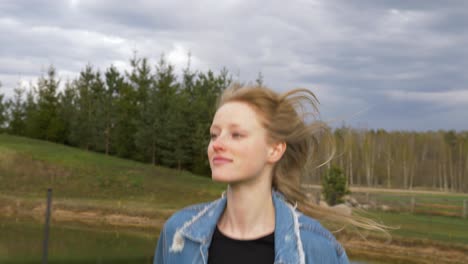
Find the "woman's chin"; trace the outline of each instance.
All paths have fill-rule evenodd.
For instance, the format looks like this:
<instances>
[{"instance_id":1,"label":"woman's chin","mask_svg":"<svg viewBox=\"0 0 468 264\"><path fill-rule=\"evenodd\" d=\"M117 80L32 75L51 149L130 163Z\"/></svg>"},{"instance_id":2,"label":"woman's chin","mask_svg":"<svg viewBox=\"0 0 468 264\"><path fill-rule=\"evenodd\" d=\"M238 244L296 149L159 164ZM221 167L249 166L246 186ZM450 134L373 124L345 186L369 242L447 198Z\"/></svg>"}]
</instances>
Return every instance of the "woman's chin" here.
<instances>
[{"instance_id":1,"label":"woman's chin","mask_svg":"<svg viewBox=\"0 0 468 264\"><path fill-rule=\"evenodd\" d=\"M236 182L238 182L238 180L228 176L224 175L220 175L212 174L212 181L220 183L224 183L229 184Z\"/></svg>"},{"instance_id":2,"label":"woman's chin","mask_svg":"<svg viewBox=\"0 0 468 264\"><path fill-rule=\"evenodd\" d=\"M224 177L216 176L212 175L212 181L220 183L229 183L231 182L228 178Z\"/></svg>"}]
</instances>

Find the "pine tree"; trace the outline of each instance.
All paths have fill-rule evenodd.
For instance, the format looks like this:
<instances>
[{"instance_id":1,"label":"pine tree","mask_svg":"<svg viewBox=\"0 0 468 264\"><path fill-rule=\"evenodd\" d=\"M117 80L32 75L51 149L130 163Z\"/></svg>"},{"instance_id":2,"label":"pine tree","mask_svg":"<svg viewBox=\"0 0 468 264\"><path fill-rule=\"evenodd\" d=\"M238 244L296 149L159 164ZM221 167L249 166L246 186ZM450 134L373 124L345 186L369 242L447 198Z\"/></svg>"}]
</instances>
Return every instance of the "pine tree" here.
<instances>
[{"instance_id":1,"label":"pine tree","mask_svg":"<svg viewBox=\"0 0 468 264\"><path fill-rule=\"evenodd\" d=\"M78 79L73 82L73 86L77 93L76 106L76 116L72 123L72 128L70 138L74 145L81 147L87 150L94 149L93 142L93 116L95 113L95 107L92 92L92 86L95 81L95 74L91 65L87 65L84 70L81 71Z\"/></svg>"},{"instance_id":2,"label":"pine tree","mask_svg":"<svg viewBox=\"0 0 468 264\"><path fill-rule=\"evenodd\" d=\"M193 170L194 162L193 158L194 154L193 139L195 132L197 122L196 118L197 114L195 107L195 84L197 73L191 71L190 66L190 56L187 66L183 71L180 95L182 101L176 104L181 107L178 111L182 116L182 128L178 128L179 142L178 140L177 150L178 154L176 154L178 161L180 161L181 166L189 170Z\"/></svg>"},{"instance_id":3,"label":"pine tree","mask_svg":"<svg viewBox=\"0 0 468 264\"><path fill-rule=\"evenodd\" d=\"M191 110L188 106L189 104L189 100L187 94L180 91L178 95L174 99L172 103L172 112L169 118L168 123L168 130L173 132L169 134L169 141L172 142L172 146L173 150L172 155L172 165L176 167L177 169L188 168L192 160L191 157L191 145L190 147L192 133L191 132L190 122L188 122L190 117Z\"/></svg>"},{"instance_id":4,"label":"pine tree","mask_svg":"<svg viewBox=\"0 0 468 264\"><path fill-rule=\"evenodd\" d=\"M32 137L32 138L36 137L36 130L37 130L36 126L37 126L36 122L38 111L37 112L38 106L36 102L36 94L37 94L36 90L33 85L30 85L31 88L27 90L26 96L26 100L24 103L24 116L25 114L24 123L24 135L28 137Z\"/></svg>"},{"instance_id":5,"label":"pine tree","mask_svg":"<svg viewBox=\"0 0 468 264\"><path fill-rule=\"evenodd\" d=\"M156 113L154 113L154 102L156 98L155 93L156 93L155 88L154 78L149 64L147 58L138 58L134 57L130 62L132 69L128 75L129 83L133 88L136 94L136 108L137 114L133 120L135 127L134 142L139 155L138 159L156 164L156 150L155 139L156 135L154 131Z\"/></svg>"},{"instance_id":6,"label":"pine tree","mask_svg":"<svg viewBox=\"0 0 468 264\"><path fill-rule=\"evenodd\" d=\"M9 105L8 101L4 101L4 94L0 94L0 133L6 130L8 123L8 113ZM2 85L0 81L0 89Z\"/></svg>"},{"instance_id":7,"label":"pine tree","mask_svg":"<svg viewBox=\"0 0 468 264\"><path fill-rule=\"evenodd\" d=\"M105 140L104 142L105 134L105 114L103 105L104 105L106 94L104 82L98 69L94 74L94 80L90 86L91 102L91 112L92 114L90 120L91 135L91 139L93 150L100 152L105 152Z\"/></svg>"},{"instance_id":8,"label":"pine tree","mask_svg":"<svg viewBox=\"0 0 468 264\"><path fill-rule=\"evenodd\" d=\"M343 202L343 196L350 193L347 187L347 180L345 176L340 168L336 166L332 166L331 168L327 170L323 178L322 183L322 191L328 204L332 206L337 204Z\"/></svg>"},{"instance_id":9,"label":"pine tree","mask_svg":"<svg viewBox=\"0 0 468 264\"><path fill-rule=\"evenodd\" d=\"M134 119L137 114L137 93L129 83L125 81L120 81L120 77L116 85L117 88L115 92L115 108L116 116L114 132L115 152L118 156L126 158L137 158L137 152L135 144L135 138L136 128Z\"/></svg>"},{"instance_id":10,"label":"pine tree","mask_svg":"<svg viewBox=\"0 0 468 264\"><path fill-rule=\"evenodd\" d=\"M104 115L104 135L105 153L107 154L114 153L115 131L117 120L116 99L118 95L120 87L122 87L124 82L124 78L112 64L107 70L105 74L105 84L106 90L102 106Z\"/></svg>"},{"instance_id":11,"label":"pine tree","mask_svg":"<svg viewBox=\"0 0 468 264\"><path fill-rule=\"evenodd\" d=\"M59 92L58 99L59 97L58 112L58 117L60 121L63 125L63 128L59 137L59 142L68 145L72 145L72 141L71 137L73 126L73 121L76 117L76 100L77 94L72 83L67 82L63 91Z\"/></svg>"},{"instance_id":12,"label":"pine tree","mask_svg":"<svg viewBox=\"0 0 468 264\"><path fill-rule=\"evenodd\" d=\"M57 110L58 101L57 94L57 90L60 82L57 78L56 73L56 69L51 65L47 71L47 76L41 76L38 81L37 86L37 112L33 120L35 130L33 135L37 138L52 141L57 141L63 127L63 125L59 122Z\"/></svg>"},{"instance_id":13,"label":"pine tree","mask_svg":"<svg viewBox=\"0 0 468 264\"><path fill-rule=\"evenodd\" d=\"M18 87L14 89L14 98L9 100L10 110L10 120L8 130L9 133L22 136L26 134L26 105L23 101L23 95L25 91L23 87Z\"/></svg>"},{"instance_id":14,"label":"pine tree","mask_svg":"<svg viewBox=\"0 0 468 264\"><path fill-rule=\"evenodd\" d=\"M155 88L154 108L156 117L155 127L156 141L156 148L159 149L159 153L161 156L161 164L168 166L174 166L177 164L177 160L174 156L174 147L178 138L176 137L177 133L177 123L180 122L177 117L177 101L176 97L178 93L180 85L174 72L174 66L168 63L163 55L162 55L156 67Z\"/></svg>"}]
</instances>

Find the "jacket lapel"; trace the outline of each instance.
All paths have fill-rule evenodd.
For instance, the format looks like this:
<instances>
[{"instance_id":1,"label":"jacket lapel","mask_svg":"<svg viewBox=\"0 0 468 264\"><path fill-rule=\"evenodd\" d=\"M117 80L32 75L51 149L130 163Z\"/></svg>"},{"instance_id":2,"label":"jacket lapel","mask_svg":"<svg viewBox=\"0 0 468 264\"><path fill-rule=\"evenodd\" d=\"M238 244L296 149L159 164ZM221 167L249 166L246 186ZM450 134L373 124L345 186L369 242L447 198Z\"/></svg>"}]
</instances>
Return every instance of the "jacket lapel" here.
<instances>
[{"instance_id":1,"label":"jacket lapel","mask_svg":"<svg viewBox=\"0 0 468 264\"><path fill-rule=\"evenodd\" d=\"M273 191L273 200L275 208L275 263L284 263L305 264L305 258L301 240L298 220L299 216L294 207L285 201L283 195L276 191Z\"/></svg>"}]
</instances>

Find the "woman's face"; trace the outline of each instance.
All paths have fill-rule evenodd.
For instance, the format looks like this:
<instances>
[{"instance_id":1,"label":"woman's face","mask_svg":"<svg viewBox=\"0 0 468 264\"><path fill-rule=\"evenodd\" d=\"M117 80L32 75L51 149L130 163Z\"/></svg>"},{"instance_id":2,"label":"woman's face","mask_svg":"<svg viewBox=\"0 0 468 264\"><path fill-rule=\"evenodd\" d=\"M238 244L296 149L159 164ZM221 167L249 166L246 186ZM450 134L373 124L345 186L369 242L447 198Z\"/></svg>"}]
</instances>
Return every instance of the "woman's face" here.
<instances>
[{"instance_id":1,"label":"woman's face","mask_svg":"<svg viewBox=\"0 0 468 264\"><path fill-rule=\"evenodd\" d=\"M240 102L229 102L220 107L215 114L210 130L211 138L207 151L212 173L212 179L215 181L229 183L237 183L250 180L267 173L266 166L269 162L268 154L271 148L267 143L267 131L261 124L258 115L248 104Z\"/></svg>"}]
</instances>

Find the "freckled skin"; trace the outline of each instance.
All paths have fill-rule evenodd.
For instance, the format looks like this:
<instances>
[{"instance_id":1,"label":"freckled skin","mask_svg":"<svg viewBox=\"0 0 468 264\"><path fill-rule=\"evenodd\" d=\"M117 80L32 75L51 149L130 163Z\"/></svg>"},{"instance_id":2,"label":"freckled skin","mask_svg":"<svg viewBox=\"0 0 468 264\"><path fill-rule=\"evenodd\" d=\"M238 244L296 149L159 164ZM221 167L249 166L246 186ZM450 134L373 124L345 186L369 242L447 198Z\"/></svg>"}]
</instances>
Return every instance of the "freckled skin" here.
<instances>
[{"instance_id":1,"label":"freckled skin","mask_svg":"<svg viewBox=\"0 0 468 264\"><path fill-rule=\"evenodd\" d=\"M212 179L215 181L233 184L252 180L267 173L266 168L268 162L268 154L272 147L267 144L267 131L261 124L256 112L248 104L240 102L229 102L220 107L215 115L210 129L211 137L207 152L212 172ZM212 160L217 156L221 156L230 160L224 163Z\"/></svg>"}]
</instances>

